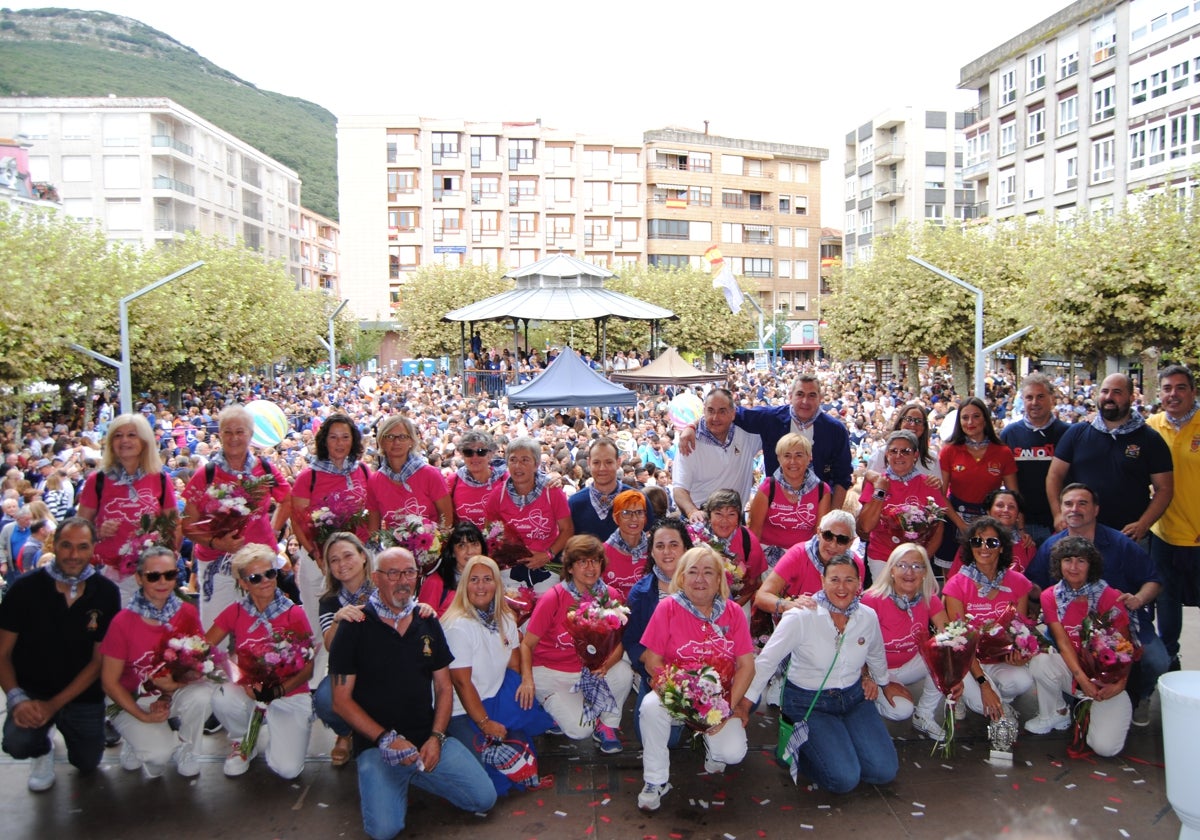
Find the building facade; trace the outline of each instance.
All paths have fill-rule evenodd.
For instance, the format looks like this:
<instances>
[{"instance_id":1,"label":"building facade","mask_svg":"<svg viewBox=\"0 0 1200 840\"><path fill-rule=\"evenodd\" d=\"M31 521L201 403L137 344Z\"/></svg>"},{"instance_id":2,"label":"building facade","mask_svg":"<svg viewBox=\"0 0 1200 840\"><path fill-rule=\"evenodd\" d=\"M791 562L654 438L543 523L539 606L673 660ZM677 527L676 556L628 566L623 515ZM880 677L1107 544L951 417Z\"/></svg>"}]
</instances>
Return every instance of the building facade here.
<instances>
[{"instance_id":1,"label":"building facade","mask_svg":"<svg viewBox=\"0 0 1200 840\"><path fill-rule=\"evenodd\" d=\"M844 252L847 266L871 257L873 237L889 233L899 222L945 224L946 219L969 219L976 203L974 185L964 183L962 177L965 114L961 112L900 107L889 110L847 133L845 143L845 203Z\"/></svg>"},{"instance_id":2,"label":"building facade","mask_svg":"<svg viewBox=\"0 0 1200 840\"><path fill-rule=\"evenodd\" d=\"M312 211L302 207L300 213L299 254L299 269L298 288L322 291L336 300L341 298L339 274L339 243L340 229L338 223Z\"/></svg>"},{"instance_id":3,"label":"building facade","mask_svg":"<svg viewBox=\"0 0 1200 840\"><path fill-rule=\"evenodd\" d=\"M1079 0L962 68L960 87L977 91L980 99L965 128L964 180L975 185L981 199L976 216L1002 218L1043 213L1062 220L1078 212L1111 212L1139 189L1190 188L1194 178L1190 172L1200 161L1200 2L1181 0L1121 0L1106 2Z\"/></svg>"},{"instance_id":4,"label":"building facade","mask_svg":"<svg viewBox=\"0 0 1200 840\"><path fill-rule=\"evenodd\" d=\"M110 240L148 248L195 231L234 242L240 239L268 259L281 260L299 285L300 281L301 182L294 171L172 101L164 98L0 98L0 136L21 136L29 145L29 168L34 181L55 183L65 212L76 218L97 220Z\"/></svg>"}]
</instances>

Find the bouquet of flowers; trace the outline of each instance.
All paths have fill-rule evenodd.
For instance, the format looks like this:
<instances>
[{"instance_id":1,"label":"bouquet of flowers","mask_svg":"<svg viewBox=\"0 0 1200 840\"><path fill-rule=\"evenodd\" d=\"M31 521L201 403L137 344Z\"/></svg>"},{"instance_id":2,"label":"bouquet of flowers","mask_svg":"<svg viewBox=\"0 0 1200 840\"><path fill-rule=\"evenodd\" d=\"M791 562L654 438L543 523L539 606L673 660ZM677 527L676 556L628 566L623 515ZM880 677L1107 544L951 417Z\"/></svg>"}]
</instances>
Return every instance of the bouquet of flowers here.
<instances>
[{"instance_id":1,"label":"bouquet of flowers","mask_svg":"<svg viewBox=\"0 0 1200 840\"><path fill-rule=\"evenodd\" d=\"M206 489L205 496L200 505L205 518L195 523L195 527L211 538L240 534L245 527L248 519L273 485L273 475L247 477L237 481L215 483Z\"/></svg>"},{"instance_id":2,"label":"bouquet of flowers","mask_svg":"<svg viewBox=\"0 0 1200 840\"><path fill-rule=\"evenodd\" d=\"M718 669L710 665L695 669L689 669L676 665L667 665L653 678L652 687L659 695L663 707L671 717L682 722L693 731L704 732L718 725L731 715L731 709L728 701L726 683Z\"/></svg>"},{"instance_id":3,"label":"bouquet of flowers","mask_svg":"<svg viewBox=\"0 0 1200 840\"><path fill-rule=\"evenodd\" d=\"M715 536L706 523L694 523L689 520L686 525L687 531L694 545L709 545L722 559L731 597L736 598L741 592L745 584L747 569L745 563L737 560L728 547L719 539Z\"/></svg>"},{"instance_id":4,"label":"bouquet of flowers","mask_svg":"<svg viewBox=\"0 0 1200 840\"><path fill-rule=\"evenodd\" d=\"M489 557L495 561L501 570L511 568L532 555L531 551L525 546L517 536L510 533L503 522L495 521L486 523L484 529L485 549Z\"/></svg>"},{"instance_id":5,"label":"bouquet of flowers","mask_svg":"<svg viewBox=\"0 0 1200 840\"><path fill-rule=\"evenodd\" d=\"M516 588L506 588L504 595L504 600L513 611L516 619L517 626L521 627L529 618L533 611L537 597L532 587L525 585Z\"/></svg>"},{"instance_id":6,"label":"bouquet of flowers","mask_svg":"<svg viewBox=\"0 0 1200 840\"><path fill-rule=\"evenodd\" d=\"M151 546L162 546L174 550L179 517L176 510L172 509L154 514L144 513L140 516L138 528L120 548L117 558L107 560L110 565L114 565L123 577L133 574L136 570L138 559L142 551Z\"/></svg>"},{"instance_id":7,"label":"bouquet of flowers","mask_svg":"<svg viewBox=\"0 0 1200 840\"><path fill-rule=\"evenodd\" d=\"M907 540L918 541L926 537L937 523L944 520L945 515L942 509L932 497L928 497L923 505L908 503L894 506L890 512L894 518L897 526Z\"/></svg>"},{"instance_id":8,"label":"bouquet of flowers","mask_svg":"<svg viewBox=\"0 0 1200 840\"><path fill-rule=\"evenodd\" d=\"M1120 613L1120 608L1114 607L1103 616L1090 612L1081 625L1077 656L1081 669L1096 688L1120 683L1127 678L1134 662L1140 659L1141 651L1115 627L1115 620ZM1084 699L1076 705L1073 714L1074 720L1071 743L1068 748L1068 755L1073 758L1085 757L1089 751L1086 742L1093 700L1080 692L1076 693Z\"/></svg>"},{"instance_id":9,"label":"bouquet of flowers","mask_svg":"<svg viewBox=\"0 0 1200 840\"><path fill-rule=\"evenodd\" d=\"M367 514L365 510L359 510L352 512L336 513L326 506L312 511L310 518L315 542L319 551L331 535L340 532L354 532L366 522Z\"/></svg>"},{"instance_id":10,"label":"bouquet of flowers","mask_svg":"<svg viewBox=\"0 0 1200 840\"><path fill-rule=\"evenodd\" d=\"M988 664L1004 662L1011 653L1018 652L1028 658L1039 652L1041 639L1028 619L1017 613L1014 606L1009 605L998 619L987 619L979 625L979 640L976 656L981 663Z\"/></svg>"},{"instance_id":11,"label":"bouquet of flowers","mask_svg":"<svg viewBox=\"0 0 1200 840\"><path fill-rule=\"evenodd\" d=\"M224 668L227 658L226 653L210 646L202 635L168 635L163 637L155 653L158 664L151 673L151 677L164 674L178 684L187 684L203 678L219 683L226 681ZM147 678L147 691L153 693L158 691Z\"/></svg>"},{"instance_id":12,"label":"bouquet of flowers","mask_svg":"<svg viewBox=\"0 0 1200 840\"><path fill-rule=\"evenodd\" d=\"M261 694L280 687L290 677L300 672L315 654L312 637L294 630L283 630L273 629L271 639L239 646L237 653L237 664L242 676L237 680L240 685L260 687L255 694ZM257 699L246 733L239 743L240 754L248 759L255 747L269 700Z\"/></svg>"},{"instance_id":13,"label":"bouquet of flowers","mask_svg":"<svg viewBox=\"0 0 1200 840\"><path fill-rule=\"evenodd\" d=\"M417 561L423 576L427 575L436 569L441 558L442 537L435 523L431 522L420 515L407 514L393 528L376 531L373 540L381 549L398 546L409 550Z\"/></svg>"},{"instance_id":14,"label":"bouquet of flowers","mask_svg":"<svg viewBox=\"0 0 1200 840\"><path fill-rule=\"evenodd\" d=\"M946 696L944 727L946 738L941 744L935 744L934 751L941 750L945 757L951 756L955 731L954 700L950 697L951 690L965 679L979 642L979 630L971 626L971 615L950 622L945 629L922 640L918 649L939 692Z\"/></svg>"},{"instance_id":15,"label":"bouquet of flowers","mask_svg":"<svg viewBox=\"0 0 1200 840\"><path fill-rule=\"evenodd\" d=\"M597 719L602 712L616 710L615 699L605 679L592 672L599 670L621 642L621 628L627 623L630 612L628 607L612 599L605 593L597 597L587 597L577 605L568 610L564 620L565 626L583 666L580 679L571 690L583 692L583 712L581 723L589 723Z\"/></svg>"}]
</instances>

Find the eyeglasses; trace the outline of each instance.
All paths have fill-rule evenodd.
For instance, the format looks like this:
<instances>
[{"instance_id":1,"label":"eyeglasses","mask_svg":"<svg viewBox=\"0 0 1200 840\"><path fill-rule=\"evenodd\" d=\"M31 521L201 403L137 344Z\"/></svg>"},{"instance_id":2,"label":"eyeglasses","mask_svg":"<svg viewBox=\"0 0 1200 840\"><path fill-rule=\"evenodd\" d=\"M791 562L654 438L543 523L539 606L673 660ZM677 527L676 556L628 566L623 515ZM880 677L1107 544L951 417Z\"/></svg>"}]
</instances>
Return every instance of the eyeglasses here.
<instances>
[{"instance_id":1,"label":"eyeglasses","mask_svg":"<svg viewBox=\"0 0 1200 840\"><path fill-rule=\"evenodd\" d=\"M262 573L253 573L241 576L244 581L252 585L257 585L261 583L265 580L274 580L278 574L278 570L272 568Z\"/></svg>"},{"instance_id":2,"label":"eyeglasses","mask_svg":"<svg viewBox=\"0 0 1200 840\"><path fill-rule=\"evenodd\" d=\"M460 450L463 456L468 457L483 457L489 454L490 450L485 448L481 448L479 449L462 449Z\"/></svg>"},{"instance_id":3,"label":"eyeglasses","mask_svg":"<svg viewBox=\"0 0 1200 840\"><path fill-rule=\"evenodd\" d=\"M927 568L923 564L899 562L894 565L894 569L902 573L907 572L925 572Z\"/></svg>"},{"instance_id":4,"label":"eyeglasses","mask_svg":"<svg viewBox=\"0 0 1200 840\"><path fill-rule=\"evenodd\" d=\"M626 519L642 518L646 516L646 512L643 508L638 510L625 510L620 512L620 516Z\"/></svg>"},{"instance_id":5,"label":"eyeglasses","mask_svg":"<svg viewBox=\"0 0 1200 840\"><path fill-rule=\"evenodd\" d=\"M915 450L906 446L905 448L892 449L888 449L886 454L891 455L903 455L905 456L913 454Z\"/></svg>"},{"instance_id":6,"label":"eyeglasses","mask_svg":"<svg viewBox=\"0 0 1200 840\"><path fill-rule=\"evenodd\" d=\"M162 579L168 581L175 581L178 575L178 570L172 569L173 570L146 572L141 573L142 577L148 582L155 583Z\"/></svg>"},{"instance_id":7,"label":"eyeglasses","mask_svg":"<svg viewBox=\"0 0 1200 840\"><path fill-rule=\"evenodd\" d=\"M381 440L385 443L393 443L399 441L410 441L414 438L407 434L393 434L389 433L381 436Z\"/></svg>"},{"instance_id":8,"label":"eyeglasses","mask_svg":"<svg viewBox=\"0 0 1200 840\"><path fill-rule=\"evenodd\" d=\"M418 571L414 568L399 570L395 569L383 570L377 570L377 574L384 576L389 581L396 581L402 579L411 579L417 577Z\"/></svg>"},{"instance_id":9,"label":"eyeglasses","mask_svg":"<svg viewBox=\"0 0 1200 840\"><path fill-rule=\"evenodd\" d=\"M1002 541L996 537L991 537L985 538L976 536L969 539L969 545L974 548L986 547L990 549L995 549L1001 547Z\"/></svg>"},{"instance_id":10,"label":"eyeglasses","mask_svg":"<svg viewBox=\"0 0 1200 840\"><path fill-rule=\"evenodd\" d=\"M820 531L821 538L827 541L834 541L839 545L847 545L852 541L852 537L847 535L837 534L828 530Z\"/></svg>"},{"instance_id":11,"label":"eyeglasses","mask_svg":"<svg viewBox=\"0 0 1200 840\"><path fill-rule=\"evenodd\" d=\"M925 425L926 422L925 418L916 416L907 416L902 419L902 425Z\"/></svg>"},{"instance_id":12,"label":"eyeglasses","mask_svg":"<svg viewBox=\"0 0 1200 840\"><path fill-rule=\"evenodd\" d=\"M581 558L575 561L572 565L589 566L599 566L602 562L599 558L585 557L586 558Z\"/></svg>"}]
</instances>

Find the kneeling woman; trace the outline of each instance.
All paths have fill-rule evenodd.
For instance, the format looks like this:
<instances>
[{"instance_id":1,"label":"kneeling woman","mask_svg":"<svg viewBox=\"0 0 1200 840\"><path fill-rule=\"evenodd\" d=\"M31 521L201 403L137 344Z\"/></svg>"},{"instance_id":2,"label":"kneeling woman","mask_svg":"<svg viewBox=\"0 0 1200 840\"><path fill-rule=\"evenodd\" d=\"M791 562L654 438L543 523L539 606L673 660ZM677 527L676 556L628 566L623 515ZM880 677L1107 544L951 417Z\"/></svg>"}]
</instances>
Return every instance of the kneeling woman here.
<instances>
[{"instance_id":1,"label":"kneeling woman","mask_svg":"<svg viewBox=\"0 0 1200 840\"><path fill-rule=\"evenodd\" d=\"M741 702L754 674L754 653L744 612L731 600L723 561L711 547L701 546L689 549L680 560L671 585L671 595L659 603L642 637L642 659L652 680L669 664L692 670L712 665L729 682L723 686L733 714L704 733L706 751L705 770L709 773L723 773L727 764L739 764L746 754L749 705ZM662 796L670 790L668 743L673 722L656 691L650 691L641 703L640 723L643 743L644 787L637 800L643 810L657 810Z\"/></svg>"},{"instance_id":2,"label":"kneeling woman","mask_svg":"<svg viewBox=\"0 0 1200 840\"><path fill-rule=\"evenodd\" d=\"M1081 625L1090 612L1102 616L1116 610L1112 624L1128 641L1130 635L1128 615L1121 601L1122 593L1102 581L1102 558L1095 544L1083 537L1066 537L1053 546L1049 563L1050 576L1059 580L1054 587L1043 591L1041 598L1043 614L1057 645L1057 650L1034 658L1029 665L1038 689L1039 715L1025 723L1026 730L1037 735L1070 726L1072 719L1063 696L1075 687L1093 701L1086 741L1088 746L1100 756L1115 756L1123 748L1132 717L1132 709L1124 678L1110 685L1096 686L1080 667L1078 652L1081 642Z\"/></svg>"},{"instance_id":3,"label":"kneeling woman","mask_svg":"<svg viewBox=\"0 0 1200 840\"><path fill-rule=\"evenodd\" d=\"M759 699L769 679L785 656L791 655L782 701L782 712L798 724L807 719L809 736L794 756L795 767L823 789L837 794L852 791L859 783L886 784L895 778L898 767L897 751L873 701L865 696L863 682L864 664L877 688L890 700L899 696L900 687L889 682L883 638L875 611L859 602L860 575L854 558L841 553L825 563L822 591L816 595L816 610L787 610L755 663L756 676L745 698L752 703Z\"/></svg>"},{"instance_id":4,"label":"kneeling woman","mask_svg":"<svg viewBox=\"0 0 1200 840\"><path fill-rule=\"evenodd\" d=\"M120 762L127 771L141 768L147 777L160 776L164 765L173 758L180 776L196 776L201 771L193 750L200 741L216 685L197 674L196 680L180 685L164 672L158 652L163 639L175 636L204 636L197 608L181 601L174 592L177 571L176 553L166 547L152 547L141 552L135 575L138 588L127 607L114 618L99 650L102 655L101 678L105 693L122 709L112 723L124 739ZM151 683L160 693L158 699L137 697L141 685ZM170 717L178 717L180 724L178 734L167 724Z\"/></svg>"},{"instance_id":5,"label":"kneeling woman","mask_svg":"<svg viewBox=\"0 0 1200 840\"><path fill-rule=\"evenodd\" d=\"M554 721L535 700L530 651L521 644L515 617L505 601L498 565L486 556L474 556L466 562L452 602L441 619L447 643L454 658L449 674L456 692L448 732L479 756L480 735L488 739L522 741L532 749L532 738L553 727ZM499 795L509 792L515 785L504 774L482 761Z\"/></svg>"}]
</instances>

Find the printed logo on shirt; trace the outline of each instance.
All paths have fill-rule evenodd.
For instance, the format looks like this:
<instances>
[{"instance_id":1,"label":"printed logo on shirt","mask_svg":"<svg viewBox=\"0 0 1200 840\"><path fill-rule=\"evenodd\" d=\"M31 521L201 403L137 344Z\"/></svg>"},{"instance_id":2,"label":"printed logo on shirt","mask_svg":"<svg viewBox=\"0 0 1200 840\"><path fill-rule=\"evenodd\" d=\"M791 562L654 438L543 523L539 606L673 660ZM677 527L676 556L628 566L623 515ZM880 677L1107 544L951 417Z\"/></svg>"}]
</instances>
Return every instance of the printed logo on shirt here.
<instances>
[{"instance_id":1,"label":"printed logo on shirt","mask_svg":"<svg viewBox=\"0 0 1200 840\"><path fill-rule=\"evenodd\" d=\"M98 633L101 614L101 610L93 609L86 612L86 623L85 632L91 634Z\"/></svg>"},{"instance_id":2,"label":"printed logo on shirt","mask_svg":"<svg viewBox=\"0 0 1200 840\"><path fill-rule=\"evenodd\" d=\"M422 655L427 658L432 657L433 653L432 648L432 640L430 635L422 635Z\"/></svg>"},{"instance_id":3,"label":"printed logo on shirt","mask_svg":"<svg viewBox=\"0 0 1200 840\"><path fill-rule=\"evenodd\" d=\"M1125 448L1125 458L1136 459L1140 457L1140 446L1135 444L1131 444Z\"/></svg>"},{"instance_id":4,"label":"printed logo on shirt","mask_svg":"<svg viewBox=\"0 0 1200 840\"><path fill-rule=\"evenodd\" d=\"M1055 445L1049 444L1032 447L1013 447L1012 452L1015 460L1020 461L1049 461L1054 457Z\"/></svg>"},{"instance_id":5,"label":"printed logo on shirt","mask_svg":"<svg viewBox=\"0 0 1200 840\"><path fill-rule=\"evenodd\" d=\"M1192 453L1200 452L1200 434L1192 438L1190 449Z\"/></svg>"},{"instance_id":6,"label":"printed logo on shirt","mask_svg":"<svg viewBox=\"0 0 1200 840\"><path fill-rule=\"evenodd\" d=\"M987 470L990 475L996 476L1001 475L1001 468L999 464L993 462L989 462L987 466Z\"/></svg>"}]
</instances>

